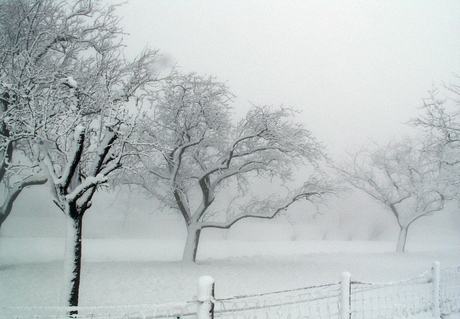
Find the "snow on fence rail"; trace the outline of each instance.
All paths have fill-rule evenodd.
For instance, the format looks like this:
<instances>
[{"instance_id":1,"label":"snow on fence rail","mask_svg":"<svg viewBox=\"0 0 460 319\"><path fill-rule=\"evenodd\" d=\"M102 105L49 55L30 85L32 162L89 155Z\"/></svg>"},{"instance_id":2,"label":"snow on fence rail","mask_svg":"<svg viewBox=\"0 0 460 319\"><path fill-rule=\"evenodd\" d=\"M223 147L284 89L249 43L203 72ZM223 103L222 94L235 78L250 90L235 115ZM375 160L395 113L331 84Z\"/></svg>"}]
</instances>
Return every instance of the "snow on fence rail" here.
<instances>
[{"instance_id":1,"label":"snow on fence rail","mask_svg":"<svg viewBox=\"0 0 460 319\"><path fill-rule=\"evenodd\" d=\"M460 313L460 266L440 270L439 263L435 262L432 270L414 278L397 282L385 283L372 283L352 281L349 273L344 273L340 282L273 292L220 298L214 298L214 280L207 276L200 278L198 294L194 301L156 305L63 308L49 307L0 307L0 318L24 319L28 318L43 319L52 318L57 319L66 318L66 313L77 310L79 315L75 318L114 319L130 319L147 318L158 319L169 318L180 319L196 318L200 319L211 318L311 318L319 319L328 318L346 319L355 318L400 318L430 312L435 319L454 313Z\"/></svg>"}]
</instances>

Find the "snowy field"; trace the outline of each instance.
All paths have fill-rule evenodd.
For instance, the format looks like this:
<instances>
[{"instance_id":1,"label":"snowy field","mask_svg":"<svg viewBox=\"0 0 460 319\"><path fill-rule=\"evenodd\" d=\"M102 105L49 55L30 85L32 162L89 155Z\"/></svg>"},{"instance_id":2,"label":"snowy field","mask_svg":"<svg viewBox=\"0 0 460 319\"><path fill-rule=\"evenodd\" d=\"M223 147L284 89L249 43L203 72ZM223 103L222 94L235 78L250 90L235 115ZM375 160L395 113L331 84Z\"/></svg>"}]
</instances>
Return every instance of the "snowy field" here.
<instances>
[{"instance_id":1,"label":"snowy field","mask_svg":"<svg viewBox=\"0 0 460 319\"><path fill-rule=\"evenodd\" d=\"M198 277L205 275L212 276L216 282L216 298L250 294L255 294L337 282L344 271L351 272L352 280L370 282L393 282L412 278L430 270L434 261L439 261L444 268L460 265L460 219L456 211L444 218L430 217L414 225L407 244L407 252L403 254L395 252L397 230L391 222L377 232L369 220L362 219L361 224L338 220L321 220L322 216L307 220L305 224L287 222L283 219L261 223L245 222L238 224L228 232L204 232L198 253L198 263L186 264L180 262L185 234L180 220L159 221L155 219L132 225L128 217L124 218L122 228L112 224L114 219L95 220L96 215L87 215L83 244L83 263L80 302L80 306L99 306L148 305L173 302L184 302L192 300L196 294ZM3 226L0 235L0 307L53 307L59 305L60 286L63 266L62 262L64 247L61 224L63 218L58 213L49 220L45 213L38 219L19 214L10 217ZM147 236L142 227L150 227L155 235ZM99 223L107 226L93 231ZM371 228L373 241L368 233L364 232ZM109 216L103 212L97 216ZM459 318L457 314L448 318Z\"/></svg>"},{"instance_id":2,"label":"snowy field","mask_svg":"<svg viewBox=\"0 0 460 319\"><path fill-rule=\"evenodd\" d=\"M355 242L316 241L266 242L210 241L203 243L198 264L184 264L178 261L182 245L182 241L146 240L85 239L84 244L85 253L81 289L81 306L108 306L152 304L192 300L196 292L196 282L201 275L209 275L216 279L216 297L259 293L289 289L338 281L343 271L350 271L353 280L377 282L397 281L414 277L428 270L436 259L443 268L460 264L460 252L458 242L451 246L434 249L430 246L419 245L406 254L393 253L394 242ZM2 306L58 306L62 264L59 252L63 250L62 240L54 238L1 238L0 249L0 281L1 285L0 298Z\"/></svg>"}]
</instances>

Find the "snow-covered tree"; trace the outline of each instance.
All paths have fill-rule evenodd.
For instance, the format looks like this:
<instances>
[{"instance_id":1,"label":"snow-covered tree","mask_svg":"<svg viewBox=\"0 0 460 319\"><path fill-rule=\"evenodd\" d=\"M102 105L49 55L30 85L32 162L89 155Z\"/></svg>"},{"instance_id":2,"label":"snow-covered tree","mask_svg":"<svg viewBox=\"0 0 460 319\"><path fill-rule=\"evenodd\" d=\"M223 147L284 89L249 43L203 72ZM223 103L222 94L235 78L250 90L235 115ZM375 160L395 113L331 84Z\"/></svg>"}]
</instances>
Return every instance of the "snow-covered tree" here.
<instances>
[{"instance_id":1,"label":"snow-covered tree","mask_svg":"<svg viewBox=\"0 0 460 319\"><path fill-rule=\"evenodd\" d=\"M442 170L443 182L447 189L446 195L449 199L460 200L460 119L460 85L452 84L439 89L433 89L430 93L430 97L424 101L424 105L421 109L422 113L418 118L413 120L411 124L422 129L425 134L425 151L431 154L438 162Z\"/></svg>"},{"instance_id":2,"label":"snow-covered tree","mask_svg":"<svg viewBox=\"0 0 460 319\"><path fill-rule=\"evenodd\" d=\"M322 147L303 126L294 122L293 110L286 108L254 107L236 124L232 119L232 109L229 104L233 97L226 86L210 77L175 72L163 85L158 94L152 94L152 111L146 114L138 126L139 141L133 145L137 156L131 167L135 173L128 176L129 183L138 184L163 204L180 212L188 231L183 257L183 261L195 261L201 232L204 228L218 228L227 229L243 218L272 218L300 199L319 200L322 195L333 191L323 178L313 177L300 188L282 193L282 189L276 189L281 194L257 194L257 188L277 185L275 180L286 185L292 178L293 172L298 168L317 176L319 164L324 157Z\"/></svg>"},{"instance_id":3,"label":"snow-covered tree","mask_svg":"<svg viewBox=\"0 0 460 319\"><path fill-rule=\"evenodd\" d=\"M445 198L445 190L439 166L435 159L428 153L424 151L423 145L413 140L406 139L401 142L393 142L383 146L375 145L374 149L364 149L357 153L350 155L350 160L340 166L338 170L351 185L369 195L394 215L400 228L399 236L396 250L401 252L405 250L408 228L419 218L430 215L443 209Z\"/></svg>"},{"instance_id":4,"label":"snow-covered tree","mask_svg":"<svg viewBox=\"0 0 460 319\"><path fill-rule=\"evenodd\" d=\"M24 160L31 154L27 151L27 139L33 137L36 124L34 117L34 110L30 110L27 106L28 93L34 90L38 83L47 78L47 74L41 75L39 71L31 65L35 62L39 65L42 61L42 53L45 49L36 33L43 33L44 30L35 29L36 22L30 21L38 18L33 11L33 7L24 1L1 1L0 6L0 137L0 182L3 193L0 214L0 227L9 215L16 199L25 187L45 183L46 177L38 173L37 166ZM44 7L48 9L47 4L43 3ZM26 20L26 16L31 20Z\"/></svg>"},{"instance_id":5,"label":"snow-covered tree","mask_svg":"<svg viewBox=\"0 0 460 319\"><path fill-rule=\"evenodd\" d=\"M132 62L123 59L123 48L120 37L122 31L118 26L119 18L114 14L115 6L103 6L98 0L78 0L66 1L44 0L5 0L0 3L0 67L0 90L3 106L0 120L3 166L4 174L9 180L5 187L12 195L15 188L48 181L53 201L63 212L67 220L68 228L65 274L65 289L62 294L65 305L78 306L79 281L81 268L81 228L84 214L91 205L91 200L98 186L106 182L111 172L120 167L126 139L134 124L136 112L126 107L126 102L140 89L156 80L156 52L147 50ZM11 159L16 152L26 159L20 162ZM130 105L135 109L136 103Z\"/></svg>"}]
</instances>

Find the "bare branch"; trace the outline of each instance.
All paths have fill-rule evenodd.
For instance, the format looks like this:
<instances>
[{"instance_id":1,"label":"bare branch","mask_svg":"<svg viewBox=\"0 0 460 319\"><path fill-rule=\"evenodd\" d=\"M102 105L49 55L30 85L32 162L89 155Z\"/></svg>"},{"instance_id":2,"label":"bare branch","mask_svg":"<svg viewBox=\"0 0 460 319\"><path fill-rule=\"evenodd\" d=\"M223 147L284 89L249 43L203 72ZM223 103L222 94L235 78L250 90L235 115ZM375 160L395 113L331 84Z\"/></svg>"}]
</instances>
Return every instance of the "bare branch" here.
<instances>
[{"instance_id":1,"label":"bare branch","mask_svg":"<svg viewBox=\"0 0 460 319\"><path fill-rule=\"evenodd\" d=\"M1 208L0 217L0 228L3 222L4 222L11 212L14 203L16 199L25 188L30 186L46 184L47 180L46 176L42 175L33 175L27 177L23 180L16 183L9 189L7 195Z\"/></svg>"}]
</instances>

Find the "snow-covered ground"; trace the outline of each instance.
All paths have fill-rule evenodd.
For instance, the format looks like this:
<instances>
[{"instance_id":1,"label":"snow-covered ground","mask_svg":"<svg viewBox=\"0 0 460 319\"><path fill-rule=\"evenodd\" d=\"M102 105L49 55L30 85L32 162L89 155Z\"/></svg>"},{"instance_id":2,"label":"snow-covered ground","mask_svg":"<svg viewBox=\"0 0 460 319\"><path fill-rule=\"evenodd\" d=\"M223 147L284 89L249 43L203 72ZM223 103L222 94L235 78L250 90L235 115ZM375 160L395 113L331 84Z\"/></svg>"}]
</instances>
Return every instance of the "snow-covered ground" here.
<instances>
[{"instance_id":1,"label":"snow-covered ground","mask_svg":"<svg viewBox=\"0 0 460 319\"><path fill-rule=\"evenodd\" d=\"M363 220L363 224L346 227L348 220L339 220L334 231L332 221L308 220L305 224L287 222L282 219L263 223L244 222L226 232L205 232L200 244L197 264L183 264L180 260L184 243L184 229L179 220L154 220L147 226L155 227L154 236L146 236L144 232L139 233L148 223L131 225L128 217L124 219L122 227L112 225L114 219L107 219L106 228L101 227L96 231L91 231L91 226L96 225L95 216L88 215L83 245L83 265L80 302L81 306L105 306L140 305L190 301L196 294L198 277L205 275L212 276L216 282L216 297L221 298L238 295L253 294L338 282L343 271L351 272L352 280L371 282L392 282L412 278L430 269L434 261L439 261L442 268L460 265L460 231L458 213L444 217L428 217L414 226L410 233L406 254L394 252L397 232L391 224L373 229L371 238L365 231L371 229L369 220ZM0 231L0 307L52 307L58 305L59 301L64 245L62 234L57 231L60 221L52 221L44 214L38 219L18 214L9 218ZM104 220L96 221L104 225Z\"/></svg>"},{"instance_id":2,"label":"snow-covered ground","mask_svg":"<svg viewBox=\"0 0 460 319\"><path fill-rule=\"evenodd\" d=\"M338 281L342 272L349 271L354 280L379 282L396 281L411 278L430 269L434 260L438 260L443 268L460 264L460 250L458 245L436 249L422 245L404 254L394 253L394 242L350 241L346 242L328 241L245 242L220 240L203 242L198 264L182 264L179 259L183 243L177 240L119 239L85 239L83 273L81 288L81 306L94 306L152 304L192 300L197 291L196 282L201 275L211 275L216 281L216 297L226 297L234 295L251 294L289 289ZM0 300L2 306L58 306L62 265L60 253L63 249L62 239L54 238L1 238L0 245Z\"/></svg>"}]
</instances>

